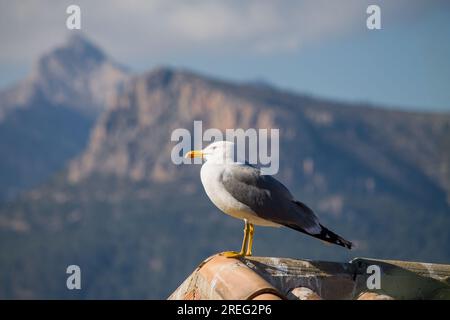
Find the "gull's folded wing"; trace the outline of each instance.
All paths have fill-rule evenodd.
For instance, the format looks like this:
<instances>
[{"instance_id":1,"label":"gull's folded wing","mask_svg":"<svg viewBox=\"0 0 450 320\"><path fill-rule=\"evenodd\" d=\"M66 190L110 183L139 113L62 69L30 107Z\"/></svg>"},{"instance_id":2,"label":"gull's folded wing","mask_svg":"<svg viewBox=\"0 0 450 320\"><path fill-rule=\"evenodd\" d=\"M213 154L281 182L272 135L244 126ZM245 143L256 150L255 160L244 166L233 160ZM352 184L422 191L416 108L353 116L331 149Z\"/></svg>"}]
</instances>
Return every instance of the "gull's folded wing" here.
<instances>
[{"instance_id":1,"label":"gull's folded wing","mask_svg":"<svg viewBox=\"0 0 450 320\"><path fill-rule=\"evenodd\" d=\"M283 225L291 227L294 226L298 229L302 229L307 233L313 235L321 232L321 226L316 216L310 208L300 202L294 200L288 189L281 183L270 175L261 175L259 169L248 165L233 164L226 166L222 176L222 182L225 189L230 195L253 210L258 217Z\"/></svg>"}]
</instances>

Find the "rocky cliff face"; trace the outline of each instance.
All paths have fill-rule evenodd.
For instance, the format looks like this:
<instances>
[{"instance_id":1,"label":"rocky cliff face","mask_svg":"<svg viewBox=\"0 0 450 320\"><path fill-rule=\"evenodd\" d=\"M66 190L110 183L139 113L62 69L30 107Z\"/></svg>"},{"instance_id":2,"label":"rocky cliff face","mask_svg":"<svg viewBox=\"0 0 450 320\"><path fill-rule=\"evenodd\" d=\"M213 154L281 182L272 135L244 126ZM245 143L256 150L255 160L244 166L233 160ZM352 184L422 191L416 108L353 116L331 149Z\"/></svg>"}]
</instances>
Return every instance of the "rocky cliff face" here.
<instances>
[{"instance_id":1,"label":"rocky cliff face","mask_svg":"<svg viewBox=\"0 0 450 320\"><path fill-rule=\"evenodd\" d=\"M193 171L173 164L170 160L170 154L175 142L170 141L172 131L177 128L192 130L194 120L203 120L203 129L216 128L222 131L239 128L280 129L281 152L280 157L281 166L280 177L288 184L298 187L307 187L320 193L338 193L331 201L331 206L339 207L341 193L354 192L362 193L393 192L399 195L415 197L429 203L445 203L445 198L449 193L448 151L445 147L449 139L450 116L407 113L333 103L285 92L271 88L248 85L237 85L208 78L188 72L162 68L137 77L128 83L122 95L113 101L111 108L104 113L93 130L87 151L71 163L68 175L70 182L75 183L96 174L140 181L171 183L185 176L195 179Z\"/></svg>"},{"instance_id":2,"label":"rocky cliff face","mask_svg":"<svg viewBox=\"0 0 450 320\"><path fill-rule=\"evenodd\" d=\"M69 175L71 181L75 182L94 173L99 173L139 181L143 180L159 182L174 181L180 173L170 160L170 153L174 144L171 140L171 132L178 128L192 129L194 120L203 120L204 129L217 128L224 132L228 128L271 128L275 120L287 114L280 109L278 115L265 104L253 102L236 93L239 87L205 78L191 73L164 69L160 69L133 79L125 89L123 95L114 101L111 108L101 118L92 132L90 143L85 153L71 164Z\"/></svg>"}]
</instances>

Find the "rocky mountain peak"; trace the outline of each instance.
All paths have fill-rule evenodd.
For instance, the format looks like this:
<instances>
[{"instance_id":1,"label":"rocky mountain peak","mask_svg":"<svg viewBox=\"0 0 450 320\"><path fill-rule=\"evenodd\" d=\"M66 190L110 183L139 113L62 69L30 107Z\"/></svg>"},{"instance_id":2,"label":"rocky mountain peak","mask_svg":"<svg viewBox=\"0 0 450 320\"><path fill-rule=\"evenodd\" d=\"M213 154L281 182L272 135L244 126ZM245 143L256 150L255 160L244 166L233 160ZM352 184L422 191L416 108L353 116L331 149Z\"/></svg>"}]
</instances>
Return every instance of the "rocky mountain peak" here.
<instances>
[{"instance_id":1,"label":"rocky mountain peak","mask_svg":"<svg viewBox=\"0 0 450 320\"><path fill-rule=\"evenodd\" d=\"M66 42L46 53L37 60L29 77L15 86L0 93L0 119L5 118L9 112L17 108L27 108L41 104L59 106L74 109L90 117L95 117L110 104L128 77L128 72L121 66L104 54L102 50L81 34L76 33L67 38Z\"/></svg>"},{"instance_id":2,"label":"rocky mountain peak","mask_svg":"<svg viewBox=\"0 0 450 320\"><path fill-rule=\"evenodd\" d=\"M79 74L87 71L92 68L96 68L109 60L102 50L96 46L89 40L81 34L74 34L67 38L66 42L62 45L50 51L39 58L35 66L35 71L38 76L52 76L57 75L62 72Z\"/></svg>"}]
</instances>

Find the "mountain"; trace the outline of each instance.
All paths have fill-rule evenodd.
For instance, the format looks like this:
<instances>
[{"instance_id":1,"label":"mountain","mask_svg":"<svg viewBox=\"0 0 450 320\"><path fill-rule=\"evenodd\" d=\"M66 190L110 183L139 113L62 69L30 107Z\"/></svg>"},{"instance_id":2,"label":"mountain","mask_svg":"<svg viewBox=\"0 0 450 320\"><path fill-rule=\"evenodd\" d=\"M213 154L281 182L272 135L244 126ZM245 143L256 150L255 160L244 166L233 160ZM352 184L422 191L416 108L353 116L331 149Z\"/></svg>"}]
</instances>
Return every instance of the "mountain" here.
<instances>
[{"instance_id":1,"label":"mountain","mask_svg":"<svg viewBox=\"0 0 450 320\"><path fill-rule=\"evenodd\" d=\"M280 128L281 151L289 149L289 156L281 155L281 177L289 182L301 185L306 183L323 192L335 192L342 191L363 193L384 192L395 192L423 203L446 206L450 196L449 153L446 148L449 142L449 115L408 113L334 103L252 85L237 85L203 77L190 72L162 68L133 79L120 97L97 123L87 149L80 158L72 162L69 172L69 181L76 182L93 174L97 174L139 181L164 182L174 182L186 173L185 169L173 165L170 161L170 153L174 143L170 141L171 132L178 128L192 129L194 119L203 121L203 129L216 128L224 132L229 128ZM293 171L305 170L305 166L313 167L301 181L295 182Z\"/></svg>"},{"instance_id":2,"label":"mountain","mask_svg":"<svg viewBox=\"0 0 450 320\"><path fill-rule=\"evenodd\" d=\"M2 178L0 185L0 198L12 198L20 191L42 182L52 174L63 167L66 161L81 151L87 140L91 126L97 117L108 105L117 93L128 76L126 70L110 59L99 49L84 37L80 35L73 35L63 45L45 54L35 63L32 74L16 85L0 92L0 149L2 156L0 160L0 174Z\"/></svg>"},{"instance_id":3,"label":"mountain","mask_svg":"<svg viewBox=\"0 0 450 320\"><path fill-rule=\"evenodd\" d=\"M46 183L0 207L0 298L166 298L206 256L221 251L239 248L242 235L242 223L219 212L205 196L200 182L198 165L174 165L169 159L175 142L170 141L172 130L179 128L192 129L194 120L203 120L203 129L252 128L280 128L280 172L276 177L285 183L295 196L313 208L325 224L358 245L354 252L325 244L288 229L256 228L254 249L257 255L348 261L357 256L449 263L450 259L450 196L450 115L402 112L362 105L352 105L319 99L260 85L232 83L202 76L189 71L161 68L132 78L124 84L123 90L97 120L91 132L87 147L61 172ZM82 272L82 290L76 292L65 289L65 268L71 264L80 265Z\"/></svg>"}]
</instances>

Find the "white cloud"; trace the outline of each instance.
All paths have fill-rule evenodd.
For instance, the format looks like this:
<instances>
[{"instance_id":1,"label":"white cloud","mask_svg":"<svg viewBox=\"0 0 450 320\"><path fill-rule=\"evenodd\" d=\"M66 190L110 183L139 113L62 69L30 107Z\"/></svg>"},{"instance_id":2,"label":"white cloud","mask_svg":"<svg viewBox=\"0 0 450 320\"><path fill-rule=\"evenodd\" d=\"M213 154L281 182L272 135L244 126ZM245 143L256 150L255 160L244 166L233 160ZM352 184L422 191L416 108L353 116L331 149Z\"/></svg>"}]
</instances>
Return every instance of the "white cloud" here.
<instances>
[{"instance_id":1,"label":"white cloud","mask_svg":"<svg viewBox=\"0 0 450 320\"><path fill-rule=\"evenodd\" d=\"M365 30L366 6L375 1L355 0L328 1L324 0L280 1L253 0L247 1L231 1L133 0L129 1L109 0L93 1L79 0L75 2L80 6L82 11L82 29L89 36L96 40L115 56L125 62L135 59L141 59L150 55L154 57L190 53L212 53L231 54L236 53L259 54L274 54L282 52L299 50L302 46ZM28 63L39 54L62 41L67 33L65 27L66 7L75 1L28 0L24 1L14 1L0 0L0 39L2 46L0 53L0 63ZM383 16L405 15L406 11L416 11L424 7L426 1L388 0L375 2L381 4Z\"/></svg>"}]
</instances>

